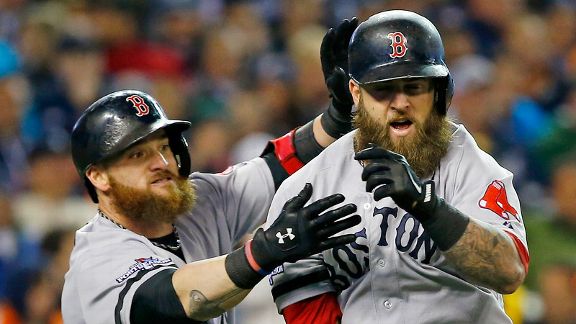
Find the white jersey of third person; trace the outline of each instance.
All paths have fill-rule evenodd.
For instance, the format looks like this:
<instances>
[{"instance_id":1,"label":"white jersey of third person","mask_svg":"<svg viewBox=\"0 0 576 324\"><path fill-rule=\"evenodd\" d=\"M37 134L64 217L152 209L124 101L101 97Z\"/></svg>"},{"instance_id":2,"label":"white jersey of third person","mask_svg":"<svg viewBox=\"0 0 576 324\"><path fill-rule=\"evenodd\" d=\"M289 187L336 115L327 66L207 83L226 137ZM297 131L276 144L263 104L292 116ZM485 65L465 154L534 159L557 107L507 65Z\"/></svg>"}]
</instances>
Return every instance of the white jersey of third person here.
<instances>
[{"instance_id":1,"label":"white jersey of third person","mask_svg":"<svg viewBox=\"0 0 576 324\"><path fill-rule=\"evenodd\" d=\"M354 159L354 130L324 150L320 155L289 178L281 185L273 201L266 227L272 223L286 201L295 195L306 182L313 183L312 201L339 192L346 197L345 203L355 203L358 207L357 213L362 217L362 223L347 231L357 236L355 243L326 251L295 263L286 263L274 271L269 278L275 301L279 310L293 303L327 292L336 292L343 315L342 323L511 323L503 308L502 296L494 291L467 282L447 263L441 252L416 219L398 207L390 197L375 202L373 194L365 191L365 182L361 181L362 165ZM501 228L512 236L521 254L527 258L527 246L518 197L512 185L513 175L477 146L473 138L462 125L456 125L449 149L431 178L435 181L437 195L468 216Z\"/></svg>"},{"instance_id":2,"label":"white jersey of third person","mask_svg":"<svg viewBox=\"0 0 576 324\"><path fill-rule=\"evenodd\" d=\"M240 163L219 174L192 173L189 178L195 186L197 195L196 204L192 211L179 218L175 225L179 234L185 261L176 255L154 245L145 237L119 227L107 219L97 216L76 233L75 246L71 256L70 269L66 275L66 282L63 293L63 316L66 324L93 324L130 323L130 314L132 299L137 288L150 277L161 271L173 271L186 263L219 256L231 252L241 239L264 221L266 214L266 207L270 204L274 191L274 185L270 170L263 159L257 157L251 161ZM205 323L213 324L235 323L235 311L228 311L222 315Z\"/></svg>"}]
</instances>

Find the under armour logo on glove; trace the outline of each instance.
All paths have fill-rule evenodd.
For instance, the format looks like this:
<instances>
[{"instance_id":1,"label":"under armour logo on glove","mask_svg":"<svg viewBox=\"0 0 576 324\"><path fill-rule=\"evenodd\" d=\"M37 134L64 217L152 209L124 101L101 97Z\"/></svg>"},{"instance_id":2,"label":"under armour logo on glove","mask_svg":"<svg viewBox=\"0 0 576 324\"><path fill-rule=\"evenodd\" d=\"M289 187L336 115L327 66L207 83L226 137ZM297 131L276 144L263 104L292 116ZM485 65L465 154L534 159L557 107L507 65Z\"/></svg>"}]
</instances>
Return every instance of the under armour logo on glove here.
<instances>
[{"instance_id":1,"label":"under armour logo on glove","mask_svg":"<svg viewBox=\"0 0 576 324\"><path fill-rule=\"evenodd\" d=\"M281 232L277 232L276 235L277 239L278 237L278 242L279 244L283 244L285 243L284 238L288 238L291 240L292 240L296 237L294 236L296 235L292 234L292 228L287 228L287 234L281 234Z\"/></svg>"},{"instance_id":2,"label":"under armour logo on glove","mask_svg":"<svg viewBox=\"0 0 576 324\"><path fill-rule=\"evenodd\" d=\"M259 267L253 267L258 273L258 268L264 269L267 273L284 262L293 262L313 254L338 246L354 242L356 238L354 234L334 235L360 223L361 219L359 215L351 215L356 209L356 205L349 203L337 208L333 208L345 200L343 194L334 194L317 200L305 206L312 196L312 185L308 182L299 194L287 201L277 219L265 230L261 228L257 230L253 238L250 248L255 262Z\"/></svg>"}]
</instances>

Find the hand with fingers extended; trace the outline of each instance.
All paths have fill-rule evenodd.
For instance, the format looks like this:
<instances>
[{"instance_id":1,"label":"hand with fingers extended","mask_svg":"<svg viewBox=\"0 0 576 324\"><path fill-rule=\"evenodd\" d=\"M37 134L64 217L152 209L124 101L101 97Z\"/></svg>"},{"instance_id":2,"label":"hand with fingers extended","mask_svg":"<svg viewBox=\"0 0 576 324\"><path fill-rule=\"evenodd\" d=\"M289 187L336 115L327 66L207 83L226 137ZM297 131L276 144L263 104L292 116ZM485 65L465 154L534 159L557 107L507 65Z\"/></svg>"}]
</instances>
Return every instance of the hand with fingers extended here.
<instances>
[{"instance_id":1,"label":"hand with fingers extended","mask_svg":"<svg viewBox=\"0 0 576 324\"><path fill-rule=\"evenodd\" d=\"M434 211L437 203L437 197L434 190L434 182L431 180L422 183L408 163L404 156L382 148L372 144L372 146L356 153L355 158L357 160L366 161L362 175L362 180L366 182L366 191L370 192L374 191L374 199L379 200L385 197L391 197L397 205L421 221Z\"/></svg>"},{"instance_id":2,"label":"hand with fingers extended","mask_svg":"<svg viewBox=\"0 0 576 324\"><path fill-rule=\"evenodd\" d=\"M360 223L360 215L348 216L356 211L356 205L348 204L332 210L326 211L330 208L344 201L344 196L340 194L335 194L318 200L305 207L304 206L312 194L312 185L307 183L300 193L285 203L280 215L272 225L266 230L258 229L252 241L252 255L261 268L268 271L285 262L294 262L300 259L333 247L350 243L355 240L355 234L349 234L331 237L335 234Z\"/></svg>"},{"instance_id":3,"label":"hand with fingers extended","mask_svg":"<svg viewBox=\"0 0 576 324\"><path fill-rule=\"evenodd\" d=\"M328 109L322 116L322 124L327 133L332 137L337 138L352 130L352 112L353 100L348 87L349 78L348 71L348 45L351 37L358 24L358 19L355 17L350 20L346 19L341 22L336 28L330 28L323 38L320 49L321 63L325 81L331 97L331 103Z\"/></svg>"}]
</instances>

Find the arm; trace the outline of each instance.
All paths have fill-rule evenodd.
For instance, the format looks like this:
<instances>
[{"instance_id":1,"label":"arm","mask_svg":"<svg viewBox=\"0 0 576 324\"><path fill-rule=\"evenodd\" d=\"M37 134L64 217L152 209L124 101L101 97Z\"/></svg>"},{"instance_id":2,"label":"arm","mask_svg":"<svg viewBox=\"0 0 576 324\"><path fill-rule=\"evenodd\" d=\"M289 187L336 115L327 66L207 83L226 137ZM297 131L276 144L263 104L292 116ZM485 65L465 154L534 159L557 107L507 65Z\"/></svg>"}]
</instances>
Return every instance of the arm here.
<instances>
[{"instance_id":1,"label":"arm","mask_svg":"<svg viewBox=\"0 0 576 324\"><path fill-rule=\"evenodd\" d=\"M513 237L501 230L489 224L470 218L463 234L452 247L444 252L444 256L471 282L488 287L505 294L513 293L525 279L526 271L523 260L521 260L522 253L518 250Z\"/></svg>"},{"instance_id":2,"label":"arm","mask_svg":"<svg viewBox=\"0 0 576 324\"><path fill-rule=\"evenodd\" d=\"M229 276L226 270L225 263L227 256L218 257L188 264L178 269L174 274L172 281L174 288L187 316L197 320L205 320L216 317L241 302L247 295L251 289L244 289L236 286Z\"/></svg>"},{"instance_id":3,"label":"arm","mask_svg":"<svg viewBox=\"0 0 576 324\"><path fill-rule=\"evenodd\" d=\"M238 304L259 281L276 267L284 262L294 262L309 255L340 245L352 242L355 238L353 234L337 236L332 235L360 223L360 217L356 215L347 217L357 209L352 203L326 212L326 210L342 202L344 197L338 194L329 196L303 207L312 195L312 186L308 184L297 196L287 202L277 220L267 230L259 229L252 240L248 241L245 246L225 256L214 258L185 265L175 272L172 279L172 284L187 317L203 321L217 316ZM283 239L279 239L279 234Z\"/></svg>"},{"instance_id":4,"label":"arm","mask_svg":"<svg viewBox=\"0 0 576 324\"><path fill-rule=\"evenodd\" d=\"M374 198L378 200L390 196L397 205L415 217L422 225L450 263L454 266L463 277L472 283L490 288L500 293L512 293L520 286L526 275L526 260L522 260L524 253L519 249L513 236L494 226L469 217L447 203L435 194L433 180L421 183L403 156L374 146L357 153L355 159L369 161L362 172L362 179L366 181L367 192L374 190Z\"/></svg>"}]
</instances>

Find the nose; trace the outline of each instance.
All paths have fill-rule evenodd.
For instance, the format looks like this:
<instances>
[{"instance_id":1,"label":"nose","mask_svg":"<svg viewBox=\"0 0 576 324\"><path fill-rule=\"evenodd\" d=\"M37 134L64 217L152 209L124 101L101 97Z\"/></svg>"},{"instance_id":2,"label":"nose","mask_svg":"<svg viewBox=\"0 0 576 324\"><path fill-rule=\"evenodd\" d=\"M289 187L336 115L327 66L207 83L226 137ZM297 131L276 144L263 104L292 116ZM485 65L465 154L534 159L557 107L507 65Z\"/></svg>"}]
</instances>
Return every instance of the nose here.
<instances>
[{"instance_id":1,"label":"nose","mask_svg":"<svg viewBox=\"0 0 576 324\"><path fill-rule=\"evenodd\" d=\"M399 89L391 94L390 104L390 108L396 110L403 110L407 109L409 105L408 96L405 92Z\"/></svg>"},{"instance_id":2,"label":"nose","mask_svg":"<svg viewBox=\"0 0 576 324\"><path fill-rule=\"evenodd\" d=\"M162 169L166 168L169 164L169 162L162 152L158 151L156 151L154 155L152 157L152 161L151 168L154 169Z\"/></svg>"}]
</instances>

